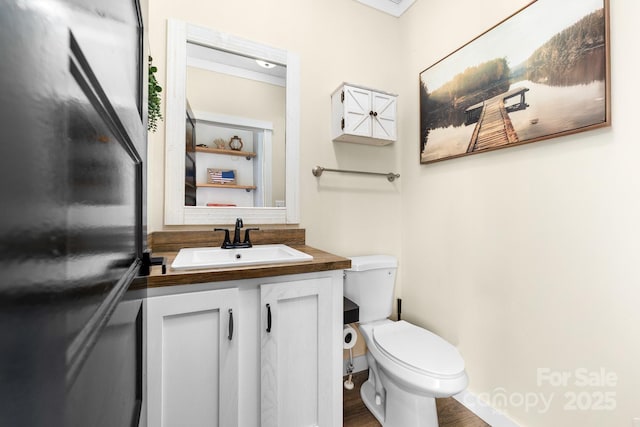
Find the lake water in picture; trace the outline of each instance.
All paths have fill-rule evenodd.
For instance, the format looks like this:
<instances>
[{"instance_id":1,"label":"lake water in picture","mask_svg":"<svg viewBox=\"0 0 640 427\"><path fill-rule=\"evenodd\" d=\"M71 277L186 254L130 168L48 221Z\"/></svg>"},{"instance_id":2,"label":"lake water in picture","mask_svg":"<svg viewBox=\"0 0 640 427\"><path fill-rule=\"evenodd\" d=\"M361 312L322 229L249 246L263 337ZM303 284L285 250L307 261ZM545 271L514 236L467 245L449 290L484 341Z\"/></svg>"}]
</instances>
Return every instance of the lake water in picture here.
<instances>
[{"instance_id":1,"label":"lake water in picture","mask_svg":"<svg viewBox=\"0 0 640 427\"><path fill-rule=\"evenodd\" d=\"M524 141L604 122L606 117L605 100L605 81L596 81L591 83L571 86L549 86L528 81L517 82L513 87L528 87L530 91L526 92L526 103L530 105L524 110L510 113L509 116L520 141Z\"/></svg>"},{"instance_id":2,"label":"lake water in picture","mask_svg":"<svg viewBox=\"0 0 640 427\"><path fill-rule=\"evenodd\" d=\"M509 90L525 87L529 89L525 95L525 102L529 105L526 109L509 113L509 117L520 142L543 137L604 122L606 118L605 81L596 81L586 84L581 84L569 86L553 86L527 81L521 81L510 86ZM441 158L465 154L474 131L475 124L430 129L422 158L423 162ZM507 101L506 106L518 102L520 98L516 97Z\"/></svg>"}]
</instances>

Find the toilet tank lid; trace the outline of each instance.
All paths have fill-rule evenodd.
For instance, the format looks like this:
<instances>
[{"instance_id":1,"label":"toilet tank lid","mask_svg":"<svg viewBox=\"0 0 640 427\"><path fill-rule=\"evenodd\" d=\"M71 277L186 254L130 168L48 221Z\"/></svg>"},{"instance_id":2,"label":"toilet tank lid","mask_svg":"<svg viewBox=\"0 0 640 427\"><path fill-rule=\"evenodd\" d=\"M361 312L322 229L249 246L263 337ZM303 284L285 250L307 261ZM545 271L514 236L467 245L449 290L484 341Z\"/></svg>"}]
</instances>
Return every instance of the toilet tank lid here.
<instances>
[{"instance_id":1,"label":"toilet tank lid","mask_svg":"<svg viewBox=\"0 0 640 427\"><path fill-rule=\"evenodd\" d=\"M375 269L393 268L397 268L397 261L396 257L387 255L370 255L366 256L360 256L350 257L351 261L351 268L346 271L363 271Z\"/></svg>"}]
</instances>

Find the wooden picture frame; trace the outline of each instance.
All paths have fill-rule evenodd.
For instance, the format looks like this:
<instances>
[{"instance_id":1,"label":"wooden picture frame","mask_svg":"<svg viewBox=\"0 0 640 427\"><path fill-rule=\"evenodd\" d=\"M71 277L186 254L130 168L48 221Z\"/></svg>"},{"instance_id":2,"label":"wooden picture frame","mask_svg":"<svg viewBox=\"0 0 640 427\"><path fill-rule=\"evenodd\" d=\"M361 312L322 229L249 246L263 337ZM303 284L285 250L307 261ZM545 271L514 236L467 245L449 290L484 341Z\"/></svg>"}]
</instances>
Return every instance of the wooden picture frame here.
<instances>
[{"instance_id":1,"label":"wooden picture frame","mask_svg":"<svg viewBox=\"0 0 640 427\"><path fill-rule=\"evenodd\" d=\"M423 71L419 74L420 98L420 162L424 164L543 140L611 125L610 92L609 0L536 0L449 55Z\"/></svg>"}]
</instances>

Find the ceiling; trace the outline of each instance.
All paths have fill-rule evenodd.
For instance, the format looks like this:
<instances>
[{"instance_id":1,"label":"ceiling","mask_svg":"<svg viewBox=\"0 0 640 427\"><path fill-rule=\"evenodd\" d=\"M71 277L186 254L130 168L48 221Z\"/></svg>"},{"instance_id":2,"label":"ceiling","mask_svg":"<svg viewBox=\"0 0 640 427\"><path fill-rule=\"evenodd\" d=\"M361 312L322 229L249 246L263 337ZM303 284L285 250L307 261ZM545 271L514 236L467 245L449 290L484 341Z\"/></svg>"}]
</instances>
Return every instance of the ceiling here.
<instances>
[{"instance_id":1,"label":"ceiling","mask_svg":"<svg viewBox=\"0 0 640 427\"><path fill-rule=\"evenodd\" d=\"M355 0L361 3L374 8L391 15L397 17L401 16L416 0Z\"/></svg>"}]
</instances>

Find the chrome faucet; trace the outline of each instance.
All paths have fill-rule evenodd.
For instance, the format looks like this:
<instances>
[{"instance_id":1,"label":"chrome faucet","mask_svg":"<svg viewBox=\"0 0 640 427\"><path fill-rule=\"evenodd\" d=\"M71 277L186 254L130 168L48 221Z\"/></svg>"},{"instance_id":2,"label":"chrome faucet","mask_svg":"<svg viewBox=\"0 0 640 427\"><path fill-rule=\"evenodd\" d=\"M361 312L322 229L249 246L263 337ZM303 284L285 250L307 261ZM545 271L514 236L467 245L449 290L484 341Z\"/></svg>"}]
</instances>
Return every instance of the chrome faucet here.
<instances>
[{"instance_id":1,"label":"chrome faucet","mask_svg":"<svg viewBox=\"0 0 640 427\"><path fill-rule=\"evenodd\" d=\"M215 228L214 231L224 231L225 233L223 242L221 246L222 249L247 248L253 247L250 238L250 231L259 230L259 228L246 228L245 231L244 239L241 243L240 239L241 229L244 227L242 218L237 218L235 224L234 235L233 242L231 242L229 233L229 229L221 228Z\"/></svg>"}]
</instances>

